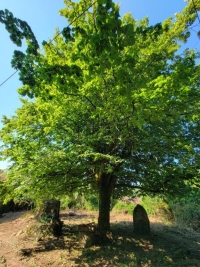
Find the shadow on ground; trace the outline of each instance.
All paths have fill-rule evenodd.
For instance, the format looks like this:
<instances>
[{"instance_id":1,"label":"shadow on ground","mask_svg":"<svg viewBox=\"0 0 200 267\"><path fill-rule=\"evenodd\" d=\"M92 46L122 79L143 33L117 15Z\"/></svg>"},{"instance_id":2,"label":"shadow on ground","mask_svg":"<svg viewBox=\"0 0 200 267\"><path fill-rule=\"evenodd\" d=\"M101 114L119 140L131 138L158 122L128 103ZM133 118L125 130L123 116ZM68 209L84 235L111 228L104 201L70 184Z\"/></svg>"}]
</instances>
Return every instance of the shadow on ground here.
<instances>
[{"instance_id":1,"label":"shadow on ground","mask_svg":"<svg viewBox=\"0 0 200 267\"><path fill-rule=\"evenodd\" d=\"M12 212L4 213L0 218L0 223L5 223L14 221L19 218L21 218L25 213L26 215L27 211L21 211L17 212Z\"/></svg>"},{"instance_id":2,"label":"shadow on ground","mask_svg":"<svg viewBox=\"0 0 200 267\"><path fill-rule=\"evenodd\" d=\"M136 235L133 231L132 217L126 219L125 215L120 221L115 217L112 219L111 228L113 235L111 242L103 245L96 245L86 248L81 243L79 237L78 225L84 223L95 222L97 217L93 214L83 213L81 215L71 216L67 213L63 212L60 217L64 222L63 229L63 235L58 237L49 236L41 237L36 244L32 247L30 242L29 247L23 247L19 252L24 262L34 260L36 265L32 266L59 266L94 267L200 267L200 233L192 231L180 229L174 226L165 224L160 222L151 222L151 233L146 236L142 236ZM53 265L45 265L40 262L48 256L55 264ZM14 224L17 218L24 214L19 211L12 220ZM9 215L3 219L9 221Z\"/></svg>"},{"instance_id":3,"label":"shadow on ground","mask_svg":"<svg viewBox=\"0 0 200 267\"><path fill-rule=\"evenodd\" d=\"M112 224L113 239L112 243L102 246L95 246L82 250L82 256L74 260L78 265L76 266L118 266L123 267L127 266L132 267L166 267L170 266L187 267L200 267L200 235L193 234L179 231L175 227L165 226L162 224L152 224L151 234L147 236L141 236L134 234L132 224L126 221L118 223Z\"/></svg>"},{"instance_id":4,"label":"shadow on ground","mask_svg":"<svg viewBox=\"0 0 200 267\"><path fill-rule=\"evenodd\" d=\"M86 213L84 214L85 213L81 214L76 214L76 212L73 213L76 215L72 216L68 214L70 213L64 212L63 214L63 211L60 215L60 219L66 221L66 223L68 222L72 222L76 221L79 222L81 220L85 220L83 219L89 220L87 219L92 220L96 218L97 217L93 214Z\"/></svg>"}]
</instances>

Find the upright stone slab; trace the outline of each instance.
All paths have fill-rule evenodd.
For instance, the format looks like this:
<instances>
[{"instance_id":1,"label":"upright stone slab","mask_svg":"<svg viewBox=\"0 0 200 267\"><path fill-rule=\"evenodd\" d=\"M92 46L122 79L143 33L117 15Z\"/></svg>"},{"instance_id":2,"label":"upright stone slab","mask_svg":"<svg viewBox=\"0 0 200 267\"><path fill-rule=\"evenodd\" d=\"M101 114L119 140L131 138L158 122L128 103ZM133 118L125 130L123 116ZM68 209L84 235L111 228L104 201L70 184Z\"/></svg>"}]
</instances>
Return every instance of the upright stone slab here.
<instances>
[{"instance_id":1,"label":"upright stone slab","mask_svg":"<svg viewBox=\"0 0 200 267\"><path fill-rule=\"evenodd\" d=\"M43 208L43 212L44 216L46 216L48 221L48 218L53 221L59 221L60 211L60 201L58 200L46 200L42 203L44 204Z\"/></svg>"},{"instance_id":2,"label":"upright stone slab","mask_svg":"<svg viewBox=\"0 0 200 267\"><path fill-rule=\"evenodd\" d=\"M58 200L45 200L43 203L43 207L41 213L41 219L47 223L50 223L50 230L52 227L53 233L55 236L59 236L62 235L62 229L63 223L60 219L60 201Z\"/></svg>"},{"instance_id":3,"label":"upright stone slab","mask_svg":"<svg viewBox=\"0 0 200 267\"><path fill-rule=\"evenodd\" d=\"M133 220L134 232L137 234L149 234L150 232L150 224L148 216L146 211L143 206L142 206L138 204L135 208L133 212Z\"/></svg>"}]
</instances>

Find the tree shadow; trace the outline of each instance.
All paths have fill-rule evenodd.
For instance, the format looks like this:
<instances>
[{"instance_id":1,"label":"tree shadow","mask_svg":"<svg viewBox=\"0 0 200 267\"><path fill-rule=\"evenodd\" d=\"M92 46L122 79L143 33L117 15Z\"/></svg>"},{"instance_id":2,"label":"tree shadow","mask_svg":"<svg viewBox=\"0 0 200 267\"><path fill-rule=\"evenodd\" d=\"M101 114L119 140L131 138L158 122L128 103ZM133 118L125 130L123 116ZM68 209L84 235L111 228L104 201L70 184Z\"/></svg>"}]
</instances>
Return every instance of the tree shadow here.
<instances>
[{"instance_id":1,"label":"tree shadow","mask_svg":"<svg viewBox=\"0 0 200 267\"><path fill-rule=\"evenodd\" d=\"M60 215L60 219L65 221L65 223L70 222L74 223L75 222L79 222L84 219L93 220L97 217L93 214L86 213L78 214L74 213L76 214L72 216L73 215L69 215L69 213L65 212L63 214L63 211Z\"/></svg>"},{"instance_id":2,"label":"tree shadow","mask_svg":"<svg viewBox=\"0 0 200 267\"><path fill-rule=\"evenodd\" d=\"M0 218L0 224L4 223L11 222L18 219L27 213L29 211L20 211L16 212L12 212L4 213Z\"/></svg>"},{"instance_id":3,"label":"tree shadow","mask_svg":"<svg viewBox=\"0 0 200 267\"><path fill-rule=\"evenodd\" d=\"M75 266L97 266L136 267L186 267L196 267L200 266L200 233L191 232L187 230L183 230L173 226L162 223L151 223L151 234L144 236L136 235L133 230L133 223L127 220L111 223L111 228L113 235L111 242L103 245L95 245L90 247L84 248L80 241L79 236L78 226L84 219L89 220L96 217L88 213L74 216L69 216L68 213L64 213L59 217L64 220L63 231L63 235L59 237L47 236L38 241L37 245L33 248L23 248L21 252L23 256L30 256L34 254L56 250L68 251L71 260L76 264ZM22 216L22 212L17 212L15 216L3 218L7 220L14 220Z\"/></svg>"},{"instance_id":4,"label":"tree shadow","mask_svg":"<svg viewBox=\"0 0 200 267\"><path fill-rule=\"evenodd\" d=\"M65 240L63 236L57 238L53 237L49 237L39 241L37 246L34 249L34 251L38 253L40 252L44 252L49 251L62 249L62 250L67 248L68 246L66 244Z\"/></svg>"},{"instance_id":5,"label":"tree shadow","mask_svg":"<svg viewBox=\"0 0 200 267\"><path fill-rule=\"evenodd\" d=\"M68 227L67 225L63 225L62 234L63 235L57 236L53 235L53 233L48 232L47 228L47 233L41 234L42 235L38 238L37 243L33 248L23 248L22 251L22 256L24 252L24 256L29 256L36 253L40 253L57 250L69 250L69 251L73 248L77 248L78 246L78 241L77 234L78 232L75 226ZM45 227L43 230L45 231Z\"/></svg>"},{"instance_id":6,"label":"tree shadow","mask_svg":"<svg viewBox=\"0 0 200 267\"><path fill-rule=\"evenodd\" d=\"M131 223L126 221L112 224L111 227L113 234L113 241L109 244L87 248L83 249L81 257L74 259L76 263L80 265L84 263L90 266L118 266L123 267L127 266L138 267L161 267L173 266L186 267L191 266L195 267L200 266L200 234L195 235L190 233L187 234L178 230L174 227L166 226L161 223L159 224L151 224L151 234L145 236L137 235L133 232L133 227Z\"/></svg>"},{"instance_id":7,"label":"tree shadow","mask_svg":"<svg viewBox=\"0 0 200 267\"><path fill-rule=\"evenodd\" d=\"M25 247L20 249L17 254L22 257L31 257L35 255L35 254L42 253L55 250L63 250L68 249L68 246L66 246L66 241L65 243L64 237L55 238L53 237L47 237L49 238L45 238L39 241L37 245L32 247Z\"/></svg>"}]
</instances>

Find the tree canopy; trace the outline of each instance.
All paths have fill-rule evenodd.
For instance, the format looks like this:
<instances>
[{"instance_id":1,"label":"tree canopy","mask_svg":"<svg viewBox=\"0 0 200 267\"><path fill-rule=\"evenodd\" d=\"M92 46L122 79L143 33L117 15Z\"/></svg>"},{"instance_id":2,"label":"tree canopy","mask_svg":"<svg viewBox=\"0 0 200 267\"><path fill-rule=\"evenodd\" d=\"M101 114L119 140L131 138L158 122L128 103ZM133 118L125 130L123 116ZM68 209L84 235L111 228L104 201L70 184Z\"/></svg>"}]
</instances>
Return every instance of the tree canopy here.
<instances>
[{"instance_id":1,"label":"tree canopy","mask_svg":"<svg viewBox=\"0 0 200 267\"><path fill-rule=\"evenodd\" d=\"M103 231L109 229L109 219L110 199L112 195L118 196L132 194L135 188L139 194L154 194L159 193L172 195L184 192L185 187L192 185L199 186L199 162L200 124L199 119L200 79L200 67L197 62L199 55L195 50L186 49L180 55L179 50L182 44L187 42L190 35L190 29L197 16L196 10L200 10L200 0L194 0L195 6L190 1L183 11L175 16L155 25L150 25L147 17L137 22L129 13L120 18L120 7L110 0L81 0L77 2L65 0L66 7L59 12L71 23L60 33L56 30L54 42L43 42L43 51L37 49L35 36L20 34L21 38L25 37L28 41L28 48L25 53L15 51L12 66L19 70L19 76L24 85L18 90L19 94L26 97L21 98L22 105L11 118L3 117L4 126L0 134L2 142L1 153L2 158L9 158L12 164L8 172L7 184L13 196L23 194L33 198L49 196L53 197L79 190L86 192L99 191L99 228ZM8 25L9 12L1 11L0 16L5 19L0 21ZM10 24L17 25L14 18ZM12 27L11 33L17 29Z\"/></svg>"}]
</instances>

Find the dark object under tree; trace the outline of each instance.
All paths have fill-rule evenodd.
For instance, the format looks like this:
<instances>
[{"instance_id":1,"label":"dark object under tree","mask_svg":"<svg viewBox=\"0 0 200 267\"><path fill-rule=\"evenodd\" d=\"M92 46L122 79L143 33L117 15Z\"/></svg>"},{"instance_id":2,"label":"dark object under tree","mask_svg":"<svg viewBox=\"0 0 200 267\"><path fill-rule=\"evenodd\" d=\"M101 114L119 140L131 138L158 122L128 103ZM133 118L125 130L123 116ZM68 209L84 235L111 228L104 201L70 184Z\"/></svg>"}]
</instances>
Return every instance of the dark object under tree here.
<instances>
[{"instance_id":1,"label":"dark object under tree","mask_svg":"<svg viewBox=\"0 0 200 267\"><path fill-rule=\"evenodd\" d=\"M150 224L148 216L146 211L143 206L142 206L138 204L135 208L133 212L133 218L134 232L137 234L149 234L150 232Z\"/></svg>"},{"instance_id":2,"label":"dark object under tree","mask_svg":"<svg viewBox=\"0 0 200 267\"><path fill-rule=\"evenodd\" d=\"M58 200L46 200L43 202L43 206L41 210L40 215L41 220L47 223L51 223L52 225L53 233L55 236L59 236L62 235L62 228L63 224L61 220L60 219L60 201Z\"/></svg>"}]
</instances>

